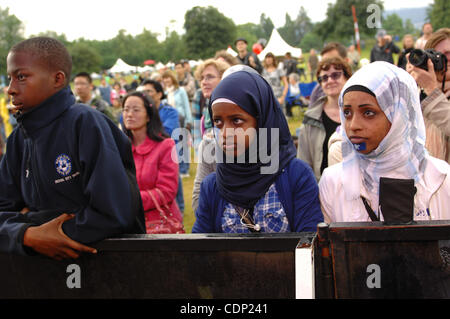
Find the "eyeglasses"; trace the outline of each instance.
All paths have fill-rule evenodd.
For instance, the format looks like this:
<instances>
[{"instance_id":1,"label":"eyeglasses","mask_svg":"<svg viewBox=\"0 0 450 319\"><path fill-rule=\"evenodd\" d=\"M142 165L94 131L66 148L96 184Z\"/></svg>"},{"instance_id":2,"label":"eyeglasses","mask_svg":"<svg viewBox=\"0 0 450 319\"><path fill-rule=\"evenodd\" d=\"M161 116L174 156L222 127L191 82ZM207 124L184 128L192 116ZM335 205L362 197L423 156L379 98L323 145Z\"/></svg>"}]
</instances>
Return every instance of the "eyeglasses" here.
<instances>
[{"instance_id":1,"label":"eyeglasses","mask_svg":"<svg viewBox=\"0 0 450 319\"><path fill-rule=\"evenodd\" d=\"M334 72L329 75L325 75L321 76L318 77L318 83L327 82L329 78L333 79L335 81L339 79L342 76L343 72Z\"/></svg>"},{"instance_id":2,"label":"eyeglasses","mask_svg":"<svg viewBox=\"0 0 450 319\"><path fill-rule=\"evenodd\" d=\"M204 82L203 81L209 82L219 77L211 75L206 75L205 77L201 77L200 80L200 82Z\"/></svg>"}]
</instances>

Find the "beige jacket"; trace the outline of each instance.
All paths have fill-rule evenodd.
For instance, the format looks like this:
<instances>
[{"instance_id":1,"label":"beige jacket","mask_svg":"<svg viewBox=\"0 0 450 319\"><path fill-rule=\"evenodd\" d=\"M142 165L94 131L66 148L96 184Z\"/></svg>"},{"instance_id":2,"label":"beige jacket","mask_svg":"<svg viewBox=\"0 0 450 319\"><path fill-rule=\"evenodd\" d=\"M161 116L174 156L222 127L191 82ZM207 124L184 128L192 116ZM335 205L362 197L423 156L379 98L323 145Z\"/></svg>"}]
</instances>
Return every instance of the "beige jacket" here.
<instances>
[{"instance_id":1,"label":"beige jacket","mask_svg":"<svg viewBox=\"0 0 450 319\"><path fill-rule=\"evenodd\" d=\"M297 157L307 163L312 168L317 181L319 180L321 175L320 170L323 158L323 144L325 140L326 134L325 128L324 128L321 117L324 105L326 101L326 96L323 96L313 103L307 111L305 112L303 121L298 134L298 142Z\"/></svg>"},{"instance_id":2,"label":"beige jacket","mask_svg":"<svg viewBox=\"0 0 450 319\"><path fill-rule=\"evenodd\" d=\"M438 158L446 161L450 164L450 103L440 89L435 89L431 94L424 99L421 103L426 129L426 147L431 155Z\"/></svg>"}]
</instances>

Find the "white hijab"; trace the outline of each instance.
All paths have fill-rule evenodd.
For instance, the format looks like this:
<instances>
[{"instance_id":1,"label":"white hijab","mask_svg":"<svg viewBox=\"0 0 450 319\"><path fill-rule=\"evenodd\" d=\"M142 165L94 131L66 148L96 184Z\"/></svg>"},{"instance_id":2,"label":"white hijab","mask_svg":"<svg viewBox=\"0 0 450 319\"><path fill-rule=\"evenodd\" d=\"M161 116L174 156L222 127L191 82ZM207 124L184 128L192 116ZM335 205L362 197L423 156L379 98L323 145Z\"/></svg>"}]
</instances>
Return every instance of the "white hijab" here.
<instances>
[{"instance_id":1,"label":"white hijab","mask_svg":"<svg viewBox=\"0 0 450 319\"><path fill-rule=\"evenodd\" d=\"M425 127L421 109L419 95L416 82L410 74L394 65L386 62L374 62L363 67L354 74L346 83L340 94L339 99L341 122L344 127L346 121L343 114L343 94L347 88L356 85L364 86L375 94L378 104L392 125L390 130L375 150L365 155L357 152L347 136L345 130L342 130L343 139L342 146L344 176L348 182L344 183L345 196L347 200L355 200L359 198L363 187L369 192L374 208L378 208L379 183L380 177L385 177L409 179L414 179L417 185L422 178L427 163L428 153L425 148Z\"/></svg>"}]
</instances>

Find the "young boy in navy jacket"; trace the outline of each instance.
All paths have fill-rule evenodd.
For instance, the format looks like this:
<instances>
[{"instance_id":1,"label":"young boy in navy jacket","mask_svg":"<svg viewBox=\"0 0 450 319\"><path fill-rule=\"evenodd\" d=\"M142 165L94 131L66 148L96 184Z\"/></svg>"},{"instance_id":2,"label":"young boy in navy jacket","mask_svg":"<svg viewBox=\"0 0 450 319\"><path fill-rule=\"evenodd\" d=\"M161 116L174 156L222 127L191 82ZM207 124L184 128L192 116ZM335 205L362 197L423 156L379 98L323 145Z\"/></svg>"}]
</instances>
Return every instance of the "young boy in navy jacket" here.
<instances>
[{"instance_id":1,"label":"young boy in navy jacket","mask_svg":"<svg viewBox=\"0 0 450 319\"><path fill-rule=\"evenodd\" d=\"M45 37L38 37L23 41L13 46L7 57L7 70L9 82L8 92L17 111L18 126L7 140L7 151L0 165L0 252L18 253L25 255L39 253L56 259L77 258L82 253L96 253L95 249L85 245L113 236L125 233L144 233L142 204L135 176L135 169L129 140L114 123L99 112L85 105L76 103L69 85L72 62L67 49L57 40Z\"/></svg>"}]
</instances>

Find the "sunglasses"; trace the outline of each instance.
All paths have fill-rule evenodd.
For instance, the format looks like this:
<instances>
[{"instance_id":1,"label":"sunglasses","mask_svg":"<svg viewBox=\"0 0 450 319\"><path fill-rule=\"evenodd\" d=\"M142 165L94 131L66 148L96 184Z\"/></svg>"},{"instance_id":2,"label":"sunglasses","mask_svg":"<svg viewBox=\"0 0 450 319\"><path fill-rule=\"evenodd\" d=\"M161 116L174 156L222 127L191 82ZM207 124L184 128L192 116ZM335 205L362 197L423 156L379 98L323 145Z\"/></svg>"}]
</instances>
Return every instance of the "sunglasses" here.
<instances>
[{"instance_id":1,"label":"sunglasses","mask_svg":"<svg viewBox=\"0 0 450 319\"><path fill-rule=\"evenodd\" d=\"M336 81L337 80L342 76L343 72L334 72L329 75L325 75L321 76L318 77L318 83L327 82L329 78L330 78Z\"/></svg>"}]
</instances>

